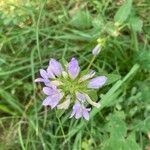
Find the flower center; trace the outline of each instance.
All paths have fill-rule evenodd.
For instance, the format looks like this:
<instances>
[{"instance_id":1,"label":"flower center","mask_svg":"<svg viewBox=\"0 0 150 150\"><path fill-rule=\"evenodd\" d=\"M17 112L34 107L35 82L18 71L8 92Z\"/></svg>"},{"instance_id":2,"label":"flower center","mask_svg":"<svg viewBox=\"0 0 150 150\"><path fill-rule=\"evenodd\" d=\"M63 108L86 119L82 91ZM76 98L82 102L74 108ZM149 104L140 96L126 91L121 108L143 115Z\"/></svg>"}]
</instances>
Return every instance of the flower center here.
<instances>
[{"instance_id":1,"label":"flower center","mask_svg":"<svg viewBox=\"0 0 150 150\"><path fill-rule=\"evenodd\" d=\"M69 78L64 79L64 78L60 81L63 83L60 87L64 93L70 94L74 94L78 91L84 91L82 90L86 89L86 87L84 83L80 83L79 84L78 79L72 80Z\"/></svg>"}]
</instances>

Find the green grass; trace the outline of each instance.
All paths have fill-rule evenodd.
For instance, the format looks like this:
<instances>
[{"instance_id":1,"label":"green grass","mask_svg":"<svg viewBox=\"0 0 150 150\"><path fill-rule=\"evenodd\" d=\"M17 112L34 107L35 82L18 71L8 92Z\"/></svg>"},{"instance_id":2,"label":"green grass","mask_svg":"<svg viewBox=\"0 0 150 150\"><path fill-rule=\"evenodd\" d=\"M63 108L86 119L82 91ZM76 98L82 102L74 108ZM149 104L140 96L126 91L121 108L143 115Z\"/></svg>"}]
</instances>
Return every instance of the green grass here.
<instances>
[{"instance_id":1,"label":"green grass","mask_svg":"<svg viewBox=\"0 0 150 150\"><path fill-rule=\"evenodd\" d=\"M17 6L13 14L5 15L0 10L0 107L0 149L5 150L54 150L58 149L73 150L135 150L148 150L150 147L150 91L150 34L150 19L149 15L150 9L150 4L149 0L135 1L128 0L126 4L118 0L112 1L96 0L78 1L68 0L64 1L56 0L35 0L26 5ZM43 109L42 102L44 96L41 91L43 86L34 83L34 79L38 77L38 72L40 68L45 68L50 58L53 57L61 61L69 61L71 57L76 57L79 61L82 69L86 69L92 58L91 50L97 43L98 38L105 39L104 45L101 52L92 65L92 68L96 70L98 75L104 74L110 79L106 86L98 91L97 94L102 105L101 109L93 108L89 121L69 119L71 109L61 113L47 108ZM120 27L116 26L115 22L120 22ZM119 35L113 34L119 31Z\"/></svg>"}]
</instances>

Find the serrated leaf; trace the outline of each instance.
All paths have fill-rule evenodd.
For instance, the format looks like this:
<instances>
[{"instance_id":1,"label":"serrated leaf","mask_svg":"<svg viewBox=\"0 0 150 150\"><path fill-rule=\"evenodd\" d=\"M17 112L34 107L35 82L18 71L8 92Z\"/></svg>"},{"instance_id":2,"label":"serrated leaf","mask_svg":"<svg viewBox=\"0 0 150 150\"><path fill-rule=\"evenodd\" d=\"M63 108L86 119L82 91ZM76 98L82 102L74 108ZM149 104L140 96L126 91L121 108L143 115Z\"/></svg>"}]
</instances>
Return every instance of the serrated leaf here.
<instances>
[{"instance_id":1,"label":"serrated leaf","mask_svg":"<svg viewBox=\"0 0 150 150\"><path fill-rule=\"evenodd\" d=\"M132 5L132 0L126 0L128 1L124 1L126 2L121 6L117 12L114 17L115 22L120 23L118 24L122 24L125 20L126 22L126 20L128 17L131 11Z\"/></svg>"}]
</instances>

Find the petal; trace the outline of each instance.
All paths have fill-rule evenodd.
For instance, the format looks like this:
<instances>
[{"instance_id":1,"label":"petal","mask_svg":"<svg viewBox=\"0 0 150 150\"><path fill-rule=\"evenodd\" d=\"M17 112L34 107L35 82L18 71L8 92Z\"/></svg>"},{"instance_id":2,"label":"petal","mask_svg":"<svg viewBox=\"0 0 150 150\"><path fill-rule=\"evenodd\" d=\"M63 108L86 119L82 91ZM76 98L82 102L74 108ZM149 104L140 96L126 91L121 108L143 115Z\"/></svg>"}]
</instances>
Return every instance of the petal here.
<instances>
[{"instance_id":1,"label":"petal","mask_svg":"<svg viewBox=\"0 0 150 150\"><path fill-rule=\"evenodd\" d=\"M75 79L78 75L80 71L80 68L78 62L75 58L72 58L68 65L68 72L71 79Z\"/></svg>"},{"instance_id":2,"label":"petal","mask_svg":"<svg viewBox=\"0 0 150 150\"><path fill-rule=\"evenodd\" d=\"M44 84L49 87L51 86L50 81L46 80L45 79Z\"/></svg>"},{"instance_id":3,"label":"petal","mask_svg":"<svg viewBox=\"0 0 150 150\"><path fill-rule=\"evenodd\" d=\"M83 113L83 117L87 120L89 120L89 111L88 113L89 110L85 108L84 110L83 108L83 112L81 113Z\"/></svg>"},{"instance_id":4,"label":"petal","mask_svg":"<svg viewBox=\"0 0 150 150\"><path fill-rule=\"evenodd\" d=\"M38 78L33 81L35 82L44 82L46 81L42 78Z\"/></svg>"},{"instance_id":5,"label":"petal","mask_svg":"<svg viewBox=\"0 0 150 150\"><path fill-rule=\"evenodd\" d=\"M82 117L82 108L79 108L75 115L75 118L78 119Z\"/></svg>"},{"instance_id":6,"label":"petal","mask_svg":"<svg viewBox=\"0 0 150 150\"><path fill-rule=\"evenodd\" d=\"M43 91L46 95L53 95L56 90L54 88L50 87L45 87L44 86Z\"/></svg>"},{"instance_id":7,"label":"petal","mask_svg":"<svg viewBox=\"0 0 150 150\"><path fill-rule=\"evenodd\" d=\"M57 60L53 59L51 59L49 63L49 67L50 67L52 72L57 76L60 76L62 73L63 69L61 65Z\"/></svg>"},{"instance_id":8,"label":"petal","mask_svg":"<svg viewBox=\"0 0 150 150\"><path fill-rule=\"evenodd\" d=\"M42 104L45 106L51 106L52 109L57 106L59 102L62 98L63 97L63 93L59 92L58 92L54 94L50 96L49 96L44 100Z\"/></svg>"},{"instance_id":9,"label":"petal","mask_svg":"<svg viewBox=\"0 0 150 150\"><path fill-rule=\"evenodd\" d=\"M38 78L33 81L35 82L45 82L43 83L47 86L50 86L50 82L49 79L39 78Z\"/></svg>"},{"instance_id":10,"label":"petal","mask_svg":"<svg viewBox=\"0 0 150 150\"><path fill-rule=\"evenodd\" d=\"M87 99L86 98L85 94L78 92L76 92L76 97L79 101L83 102Z\"/></svg>"},{"instance_id":11,"label":"petal","mask_svg":"<svg viewBox=\"0 0 150 150\"><path fill-rule=\"evenodd\" d=\"M95 89L99 89L101 87L106 83L107 79L107 77L103 76L99 76L90 80L87 86L89 88Z\"/></svg>"},{"instance_id":12,"label":"petal","mask_svg":"<svg viewBox=\"0 0 150 150\"><path fill-rule=\"evenodd\" d=\"M70 98L69 94L66 98L66 100L62 103L57 106L58 109L67 109L69 107L70 103Z\"/></svg>"},{"instance_id":13,"label":"petal","mask_svg":"<svg viewBox=\"0 0 150 150\"><path fill-rule=\"evenodd\" d=\"M77 101L73 106L73 110L70 117L71 118L74 116L80 107L80 105Z\"/></svg>"},{"instance_id":14,"label":"petal","mask_svg":"<svg viewBox=\"0 0 150 150\"><path fill-rule=\"evenodd\" d=\"M101 49L101 46L99 44L97 45L96 46L92 51L92 54L95 56L99 54Z\"/></svg>"},{"instance_id":15,"label":"petal","mask_svg":"<svg viewBox=\"0 0 150 150\"><path fill-rule=\"evenodd\" d=\"M97 103L91 100L91 99L86 93L86 98L87 102L93 106L94 106L98 108L100 107L100 103Z\"/></svg>"},{"instance_id":16,"label":"petal","mask_svg":"<svg viewBox=\"0 0 150 150\"><path fill-rule=\"evenodd\" d=\"M74 109L76 110L75 113L75 118L78 119L82 117L82 108L81 104L77 102L75 105Z\"/></svg>"},{"instance_id":17,"label":"petal","mask_svg":"<svg viewBox=\"0 0 150 150\"><path fill-rule=\"evenodd\" d=\"M53 74L52 70L50 66L48 66L47 71L48 77L54 79L55 77L54 72Z\"/></svg>"},{"instance_id":18,"label":"petal","mask_svg":"<svg viewBox=\"0 0 150 150\"><path fill-rule=\"evenodd\" d=\"M51 104L51 97L47 97L43 102L42 105L46 106L50 106Z\"/></svg>"},{"instance_id":19,"label":"petal","mask_svg":"<svg viewBox=\"0 0 150 150\"><path fill-rule=\"evenodd\" d=\"M93 70L91 70L88 74L84 75L79 79L79 83L89 79L93 77L95 75L95 71Z\"/></svg>"},{"instance_id":20,"label":"petal","mask_svg":"<svg viewBox=\"0 0 150 150\"><path fill-rule=\"evenodd\" d=\"M59 101L63 98L64 94L60 92L58 92L58 93L51 96L52 101L51 106L52 109L58 105Z\"/></svg>"},{"instance_id":21,"label":"petal","mask_svg":"<svg viewBox=\"0 0 150 150\"><path fill-rule=\"evenodd\" d=\"M40 74L42 78L47 79L48 78L48 74L47 73L44 69L40 69Z\"/></svg>"}]
</instances>

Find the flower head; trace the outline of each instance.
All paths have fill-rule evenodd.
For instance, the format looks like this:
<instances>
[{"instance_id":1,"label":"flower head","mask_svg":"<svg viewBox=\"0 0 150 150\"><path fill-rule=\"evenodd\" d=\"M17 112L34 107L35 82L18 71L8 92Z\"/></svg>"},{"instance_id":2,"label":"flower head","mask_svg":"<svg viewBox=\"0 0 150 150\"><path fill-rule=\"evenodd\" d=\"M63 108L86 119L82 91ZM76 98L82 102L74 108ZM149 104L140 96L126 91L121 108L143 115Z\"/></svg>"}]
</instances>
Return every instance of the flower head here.
<instances>
[{"instance_id":1,"label":"flower head","mask_svg":"<svg viewBox=\"0 0 150 150\"><path fill-rule=\"evenodd\" d=\"M101 103L93 101L91 96L87 95L94 89L98 89L102 87L106 82L107 81L107 77L103 76L99 76L94 78L95 74L95 70L88 71L87 74L80 72L80 69L79 64L76 58L72 58L70 62L66 65L66 68L63 68L61 64L56 60L54 59L50 59L48 68L46 70L42 69L40 70L40 74L41 78L36 79L35 82L42 82L46 85L43 89L44 94L47 96L45 100L41 103L45 106L50 106L52 110L53 108L62 109L68 109L70 105L73 106L72 111L70 118L74 117L78 119L82 117L87 120L89 120L89 113L91 109L92 108L86 108L89 104L93 106L99 108Z\"/></svg>"}]
</instances>

